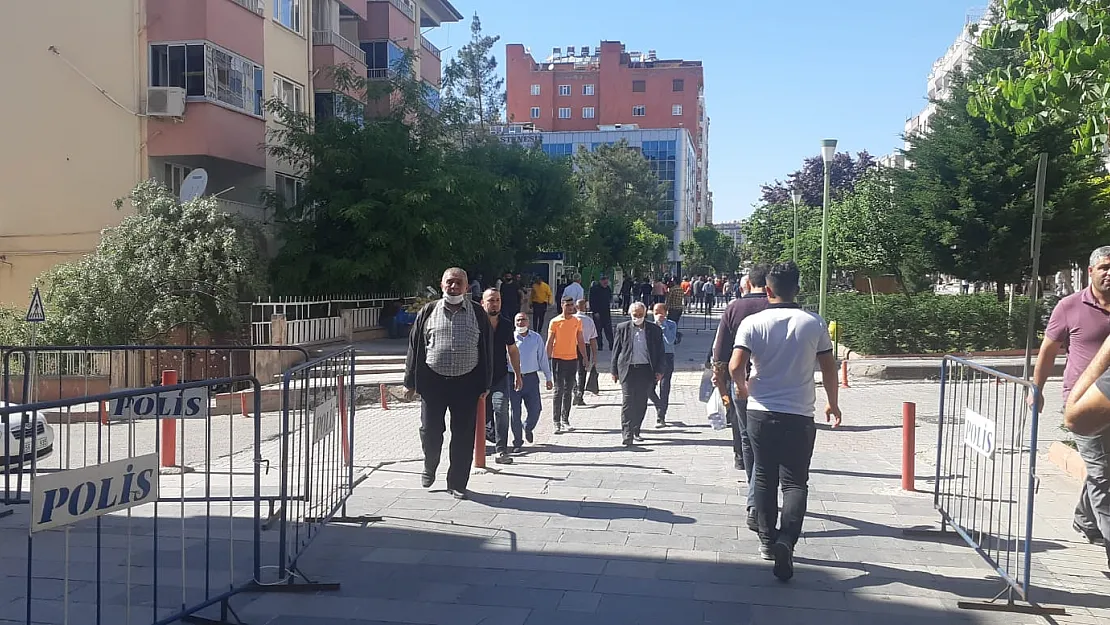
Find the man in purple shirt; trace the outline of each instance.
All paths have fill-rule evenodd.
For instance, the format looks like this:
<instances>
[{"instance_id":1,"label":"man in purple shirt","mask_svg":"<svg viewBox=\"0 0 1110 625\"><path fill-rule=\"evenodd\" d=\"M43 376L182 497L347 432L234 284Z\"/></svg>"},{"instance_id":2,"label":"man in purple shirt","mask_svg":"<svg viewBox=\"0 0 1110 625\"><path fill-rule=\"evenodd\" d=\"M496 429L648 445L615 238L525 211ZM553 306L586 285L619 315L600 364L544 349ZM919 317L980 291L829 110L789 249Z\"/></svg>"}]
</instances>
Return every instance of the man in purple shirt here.
<instances>
[{"instance_id":1,"label":"man in purple shirt","mask_svg":"<svg viewBox=\"0 0 1110 625\"><path fill-rule=\"evenodd\" d=\"M1064 373L1063 398L1066 404L1073 388L1110 334L1110 246L1104 246L1095 250L1090 257L1088 270L1090 287L1061 299L1052 313L1038 354L1033 381L1041 392L1042 405L1044 385L1052 370L1056 357L1062 348L1066 348L1068 355ZM1093 544L1110 545L1110 536L1100 530L1099 516L1110 515L1110 458L1104 450L1110 450L1110 429L1088 436L1075 434L1076 446L1086 465L1087 475L1075 512L1073 527ZM1110 534L1110 524L1104 523L1106 530Z\"/></svg>"}]
</instances>

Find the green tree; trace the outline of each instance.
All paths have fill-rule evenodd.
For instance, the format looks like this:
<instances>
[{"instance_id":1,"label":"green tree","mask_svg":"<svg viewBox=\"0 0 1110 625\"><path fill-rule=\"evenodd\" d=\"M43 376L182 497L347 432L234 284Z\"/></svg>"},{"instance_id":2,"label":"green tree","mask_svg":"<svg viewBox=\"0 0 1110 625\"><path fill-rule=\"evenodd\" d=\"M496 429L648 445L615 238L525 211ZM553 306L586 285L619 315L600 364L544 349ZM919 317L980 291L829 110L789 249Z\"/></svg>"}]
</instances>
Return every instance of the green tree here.
<instances>
[{"instance_id":1,"label":"green tree","mask_svg":"<svg viewBox=\"0 0 1110 625\"><path fill-rule=\"evenodd\" d=\"M262 291L264 274L258 252L258 235L245 221L220 209L213 197L203 197L183 204L159 182L149 181L138 184L128 198L136 213L125 217L118 227L105 230L96 251L74 262L59 265L39 278L49 316L42 329L44 339L59 345L120 344L149 341L179 325L192 324L216 334L238 330L241 324L239 302L249 300Z\"/></svg>"},{"instance_id":2,"label":"green tree","mask_svg":"<svg viewBox=\"0 0 1110 625\"><path fill-rule=\"evenodd\" d=\"M627 246L619 262L620 266L627 268L632 272L637 272L652 269L666 260L670 244L667 237L654 231L649 224L642 219L637 219L632 222Z\"/></svg>"},{"instance_id":3,"label":"green tree","mask_svg":"<svg viewBox=\"0 0 1110 625\"><path fill-rule=\"evenodd\" d=\"M1081 153L1101 153L1108 145L1110 110L1110 43L1105 34L1110 28L1110 0L1000 0L994 24L983 32L980 43L985 49L1003 51L1021 50L1024 55L1010 63L993 67L972 83L973 96L968 103L969 111L992 122L1007 126L1020 135L1027 135L1044 128L1065 128L1072 134L1072 148Z\"/></svg>"},{"instance_id":4,"label":"green tree","mask_svg":"<svg viewBox=\"0 0 1110 625\"><path fill-rule=\"evenodd\" d=\"M498 66L494 49L501 37L484 35L479 16L475 12L471 24L471 41L459 48L455 58L448 63L444 71L443 84L449 98L457 102L460 121L483 128L501 121L506 98L504 83L497 70Z\"/></svg>"},{"instance_id":5,"label":"green tree","mask_svg":"<svg viewBox=\"0 0 1110 625\"><path fill-rule=\"evenodd\" d=\"M684 271L691 271L697 273L706 273L733 272L737 270L739 265L739 254L733 239L710 226L695 228L690 239L681 243L680 248L683 258Z\"/></svg>"},{"instance_id":6,"label":"green tree","mask_svg":"<svg viewBox=\"0 0 1110 625\"><path fill-rule=\"evenodd\" d=\"M607 267L634 262L641 263L644 269L666 262L666 248L659 250L653 246L646 247L656 253L650 258L644 258L639 253L630 254L629 249L636 231L633 226L638 219L657 234L667 237L667 233L657 225L659 216L669 214L672 209L666 198L665 188L643 155L622 140L616 144L599 147L593 151L582 150L574 156L575 179L580 195L583 235L578 241L577 249L584 264Z\"/></svg>"},{"instance_id":7,"label":"green tree","mask_svg":"<svg viewBox=\"0 0 1110 625\"><path fill-rule=\"evenodd\" d=\"M1049 153L1041 265L1042 275L1050 274L1086 257L1091 249L1105 241L1108 206L1105 200L1102 164L1096 157L1072 155L1068 131L1055 124L1042 126L1022 135L970 115L968 104L971 96L967 83L959 77L949 100L937 103L938 113L930 120L930 133L910 138L912 147L905 154L915 167L897 173L898 196L912 208L909 216L919 225L923 251L938 271L971 280L997 282L1000 295L1004 284L1020 282L1030 270L1029 248L1037 154ZM996 52L977 57L972 68L972 80L994 68L1007 66L1008 61Z\"/></svg>"}]
</instances>

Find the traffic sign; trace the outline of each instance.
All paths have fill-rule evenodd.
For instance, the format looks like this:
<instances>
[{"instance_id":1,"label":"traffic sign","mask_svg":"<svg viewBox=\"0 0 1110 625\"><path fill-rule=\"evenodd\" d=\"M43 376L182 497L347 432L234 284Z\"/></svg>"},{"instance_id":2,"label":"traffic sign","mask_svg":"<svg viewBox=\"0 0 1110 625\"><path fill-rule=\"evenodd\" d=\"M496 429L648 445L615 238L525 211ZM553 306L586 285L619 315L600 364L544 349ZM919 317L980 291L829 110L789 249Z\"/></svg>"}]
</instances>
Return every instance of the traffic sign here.
<instances>
[{"instance_id":1,"label":"traffic sign","mask_svg":"<svg viewBox=\"0 0 1110 625\"><path fill-rule=\"evenodd\" d=\"M40 292L38 287L36 287L33 293L32 299L26 315L26 321L32 323L40 323L45 321L45 312Z\"/></svg>"}]
</instances>

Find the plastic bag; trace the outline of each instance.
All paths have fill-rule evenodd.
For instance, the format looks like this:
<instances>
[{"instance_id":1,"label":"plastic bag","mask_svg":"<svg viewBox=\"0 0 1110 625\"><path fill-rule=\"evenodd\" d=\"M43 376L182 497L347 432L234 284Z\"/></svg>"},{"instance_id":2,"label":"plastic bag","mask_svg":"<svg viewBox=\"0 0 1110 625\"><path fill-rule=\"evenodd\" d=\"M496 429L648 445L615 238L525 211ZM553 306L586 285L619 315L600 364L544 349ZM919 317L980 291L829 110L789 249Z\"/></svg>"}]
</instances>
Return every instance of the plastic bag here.
<instances>
[{"instance_id":1,"label":"plastic bag","mask_svg":"<svg viewBox=\"0 0 1110 625\"><path fill-rule=\"evenodd\" d=\"M714 430L722 430L727 427L726 422L727 407L724 402L720 393L719 389L715 389L706 403L706 410L708 421Z\"/></svg>"}]
</instances>

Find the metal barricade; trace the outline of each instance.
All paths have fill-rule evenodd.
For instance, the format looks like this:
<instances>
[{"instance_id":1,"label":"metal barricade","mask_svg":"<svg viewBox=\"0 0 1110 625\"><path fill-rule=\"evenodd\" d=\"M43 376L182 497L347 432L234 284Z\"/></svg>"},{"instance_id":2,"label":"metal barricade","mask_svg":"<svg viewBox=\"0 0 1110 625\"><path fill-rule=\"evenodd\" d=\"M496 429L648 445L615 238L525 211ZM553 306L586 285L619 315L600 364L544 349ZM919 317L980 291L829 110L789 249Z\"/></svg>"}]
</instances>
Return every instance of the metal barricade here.
<instances>
[{"instance_id":1,"label":"metal barricade","mask_svg":"<svg viewBox=\"0 0 1110 625\"><path fill-rule=\"evenodd\" d=\"M352 446L355 440L355 350L347 348L290 369L283 375L281 387L283 405L280 432L279 537L275 564L266 563L265 569L277 567L276 579L265 582L277 586L325 589L338 588L337 584L320 584L309 579L298 569L298 560L327 523L337 518L346 520L345 505L356 483ZM305 582L296 584L297 577Z\"/></svg>"},{"instance_id":2,"label":"metal barricade","mask_svg":"<svg viewBox=\"0 0 1110 625\"><path fill-rule=\"evenodd\" d=\"M233 612L228 599L241 592L257 588L260 577L263 461L260 455L262 392L257 378L245 375L145 388L137 388L0 408L0 419L37 430L56 448L49 467L32 452L28 476L31 505L19 506L0 529L9 546L26 540L25 585L9 584L0 589L0 599L23 604L19 618L26 623L168 624L206 611L225 622ZM90 425L88 436L73 444L64 429L56 435L44 415L82 412L103 405L120 417L120 429ZM165 468L160 461L163 423L175 418L187 424L183 431L197 434L180 450L195 469ZM248 400L249 421L217 409L227 398L225 388L242 388ZM8 565L21 559L12 551L4 555Z\"/></svg>"},{"instance_id":3,"label":"metal barricade","mask_svg":"<svg viewBox=\"0 0 1110 625\"><path fill-rule=\"evenodd\" d=\"M1006 586L992 599L984 602L960 601L960 608L1061 615L1063 610L1032 604L1030 582L1031 576L1034 506L1037 484L1036 467L1039 390L1032 383L957 357L945 356L942 365L934 495L934 505L941 517L941 532L953 531L979 554L1000 576Z\"/></svg>"},{"instance_id":4,"label":"metal barricade","mask_svg":"<svg viewBox=\"0 0 1110 625\"><path fill-rule=\"evenodd\" d=\"M94 460L95 442L102 437L111 441L126 439L135 423L118 415L104 404L86 398L126 389L140 389L170 383L247 377L261 380L262 411L277 413L281 408L280 374L291 366L309 359L303 348L282 346L128 346L47 346L10 348L0 352L4 379L0 395L5 405L44 401L72 400L63 408L50 409L42 415L58 432L59 442L48 456L37 458L37 466L45 470L71 469ZM207 466L210 459L203 456L204 445L192 444L208 435L195 419L160 419L159 426L160 460L164 466ZM20 444L9 434L0 445L3 480L0 504L27 504L25 471L18 470L31 459L10 452ZM250 415L249 385L243 382L214 386L215 400L211 409L218 415ZM277 436L280 422L276 419L265 421L266 437ZM227 433L233 443L241 434L233 430ZM239 420L240 429L254 427ZM166 379L167 372L175 372L171 382ZM277 492L268 495L271 506Z\"/></svg>"}]
</instances>

